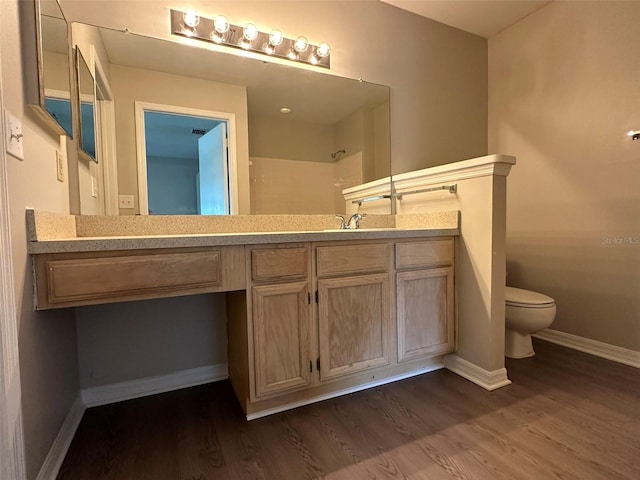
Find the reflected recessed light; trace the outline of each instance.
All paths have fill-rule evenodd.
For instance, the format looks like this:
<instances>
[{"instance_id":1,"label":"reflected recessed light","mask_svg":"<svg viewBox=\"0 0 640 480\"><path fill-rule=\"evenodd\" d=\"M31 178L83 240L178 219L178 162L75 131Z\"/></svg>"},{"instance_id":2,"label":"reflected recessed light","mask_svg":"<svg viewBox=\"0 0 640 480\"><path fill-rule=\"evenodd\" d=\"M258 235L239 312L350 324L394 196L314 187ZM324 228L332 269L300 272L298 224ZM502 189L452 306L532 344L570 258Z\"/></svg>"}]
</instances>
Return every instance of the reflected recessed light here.
<instances>
[{"instance_id":1,"label":"reflected recessed light","mask_svg":"<svg viewBox=\"0 0 640 480\"><path fill-rule=\"evenodd\" d=\"M279 112L283 114L287 114L291 113L291 109L287 107L283 107L279 109Z\"/></svg>"}]
</instances>

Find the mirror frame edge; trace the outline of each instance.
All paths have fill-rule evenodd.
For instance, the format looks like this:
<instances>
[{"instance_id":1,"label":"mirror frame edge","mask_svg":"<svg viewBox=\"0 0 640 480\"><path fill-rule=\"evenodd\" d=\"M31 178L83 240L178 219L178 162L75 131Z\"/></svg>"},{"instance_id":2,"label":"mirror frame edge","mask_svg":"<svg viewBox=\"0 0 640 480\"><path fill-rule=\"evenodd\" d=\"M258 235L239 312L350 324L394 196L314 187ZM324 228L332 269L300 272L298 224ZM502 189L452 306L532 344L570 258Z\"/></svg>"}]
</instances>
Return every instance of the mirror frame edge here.
<instances>
[{"instance_id":1,"label":"mirror frame edge","mask_svg":"<svg viewBox=\"0 0 640 480\"><path fill-rule=\"evenodd\" d=\"M41 121L55 133L72 139L73 135L68 134L64 129L45 108L44 63L42 43L43 37L41 18L41 5L40 0L25 1L18 1L19 7L19 17L21 46L22 52L23 82L25 102ZM59 0L55 0L66 26L67 32L67 45L69 45L69 24L63 12ZM73 80L69 71L69 81L70 91ZM68 51L67 56L71 62L71 57ZM73 126L73 108L71 112Z\"/></svg>"},{"instance_id":2,"label":"mirror frame edge","mask_svg":"<svg viewBox=\"0 0 640 480\"><path fill-rule=\"evenodd\" d=\"M77 109L76 109L78 121L77 147L78 155L83 158L94 163L98 163L97 152L93 156L83 148L83 138L82 105L81 82L81 61L87 71L92 81L93 98L92 103L92 112L94 119L94 146L96 135L96 124L95 119L96 111L95 100L96 80L79 46L75 44L74 49L74 63L76 94Z\"/></svg>"}]
</instances>

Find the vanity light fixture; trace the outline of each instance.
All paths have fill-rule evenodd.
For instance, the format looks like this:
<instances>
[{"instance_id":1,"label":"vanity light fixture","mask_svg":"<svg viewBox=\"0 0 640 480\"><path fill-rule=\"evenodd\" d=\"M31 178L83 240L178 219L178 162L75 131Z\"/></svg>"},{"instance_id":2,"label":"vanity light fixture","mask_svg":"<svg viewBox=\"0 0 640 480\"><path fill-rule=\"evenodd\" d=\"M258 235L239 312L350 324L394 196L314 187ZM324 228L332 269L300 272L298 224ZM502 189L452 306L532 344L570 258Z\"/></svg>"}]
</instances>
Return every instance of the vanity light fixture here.
<instances>
[{"instance_id":1,"label":"vanity light fixture","mask_svg":"<svg viewBox=\"0 0 640 480\"><path fill-rule=\"evenodd\" d=\"M295 39L286 38L280 30L275 29L268 33L262 32L253 24L249 23L243 26L231 24L225 16L220 15L212 19L200 16L195 10L191 9L180 11L171 9L171 34L183 36L262 54L326 68L330 68L330 46L324 42L317 45L311 45L306 37L300 36Z\"/></svg>"},{"instance_id":2,"label":"vanity light fixture","mask_svg":"<svg viewBox=\"0 0 640 480\"><path fill-rule=\"evenodd\" d=\"M627 134L631 139L635 141L640 139L640 131L638 131L630 130Z\"/></svg>"}]
</instances>

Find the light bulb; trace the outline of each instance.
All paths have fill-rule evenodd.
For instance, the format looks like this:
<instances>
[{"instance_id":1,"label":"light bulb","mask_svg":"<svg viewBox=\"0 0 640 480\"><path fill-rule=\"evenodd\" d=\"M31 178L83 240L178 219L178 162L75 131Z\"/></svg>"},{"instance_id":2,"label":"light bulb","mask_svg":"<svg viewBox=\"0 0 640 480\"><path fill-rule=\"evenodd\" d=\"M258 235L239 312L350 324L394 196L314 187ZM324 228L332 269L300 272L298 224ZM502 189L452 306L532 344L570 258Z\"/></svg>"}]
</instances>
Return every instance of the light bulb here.
<instances>
[{"instance_id":1,"label":"light bulb","mask_svg":"<svg viewBox=\"0 0 640 480\"><path fill-rule=\"evenodd\" d=\"M185 36L190 37L194 37L196 34L197 33L195 28L191 27L184 25L186 26L183 26L182 32Z\"/></svg>"},{"instance_id":2,"label":"light bulb","mask_svg":"<svg viewBox=\"0 0 640 480\"><path fill-rule=\"evenodd\" d=\"M274 47L280 45L283 41L284 37L282 32L280 30L274 29L271 33L269 37L269 44Z\"/></svg>"},{"instance_id":3,"label":"light bulb","mask_svg":"<svg viewBox=\"0 0 640 480\"><path fill-rule=\"evenodd\" d=\"M317 47L316 51L316 55L321 58L327 57L330 53L330 47L327 43L323 42Z\"/></svg>"},{"instance_id":4,"label":"light bulb","mask_svg":"<svg viewBox=\"0 0 640 480\"><path fill-rule=\"evenodd\" d=\"M312 65L316 65L319 63L319 59L315 53L311 55L310 54L309 61Z\"/></svg>"},{"instance_id":5,"label":"light bulb","mask_svg":"<svg viewBox=\"0 0 640 480\"><path fill-rule=\"evenodd\" d=\"M195 9L186 9L183 14L183 18L185 25L186 25L193 28L197 26L200 22L200 18Z\"/></svg>"},{"instance_id":6,"label":"light bulb","mask_svg":"<svg viewBox=\"0 0 640 480\"><path fill-rule=\"evenodd\" d=\"M302 36L298 37L294 43L293 47L296 52L301 53L305 52L308 48L308 42L307 38L306 38Z\"/></svg>"},{"instance_id":7,"label":"light bulb","mask_svg":"<svg viewBox=\"0 0 640 480\"><path fill-rule=\"evenodd\" d=\"M292 60L297 60L298 58L298 53L294 50L292 48L287 55L288 58Z\"/></svg>"},{"instance_id":8,"label":"light bulb","mask_svg":"<svg viewBox=\"0 0 640 480\"><path fill-rule=\"evenodd\" d=\"M214 27L215 31L221 34L225 33L229 30L230 26L228 19L224 16L222 15L218 15L214 20Z\"/></svg>"},{"instance_id":9,"label":"light bulb","mask_svg":"<svg viewBox=\"0 0 640 480\"><path fill-rule=\"evenodd\" d=\"M258 30L256 26L252 24L248 24L244 27L243 32L243 37L250 42L256 39L258 35Z\"/></svg>"},{"instance_id":10,"label":"light bulb","mask_svg":"<svg viewBox=\"0 0 640 480\"><path fill-rule=\"evenodd\" d=\"M269 55L273 55L271 54L275 53L275 48L269 43L268 43L264 45L264 51Z\"/></svg>"},{"instance_id":11,"label":"light bulb","mask_svg":"<svg viewBox=\"0 0 640 480\"><path fill-rule=\"evenodd\" d=\"M211 33L210 37L212 41L219 44L224 42L225 38L224 34L221 34L215 31L215 30Z\"/></svg>"}]
</instances>

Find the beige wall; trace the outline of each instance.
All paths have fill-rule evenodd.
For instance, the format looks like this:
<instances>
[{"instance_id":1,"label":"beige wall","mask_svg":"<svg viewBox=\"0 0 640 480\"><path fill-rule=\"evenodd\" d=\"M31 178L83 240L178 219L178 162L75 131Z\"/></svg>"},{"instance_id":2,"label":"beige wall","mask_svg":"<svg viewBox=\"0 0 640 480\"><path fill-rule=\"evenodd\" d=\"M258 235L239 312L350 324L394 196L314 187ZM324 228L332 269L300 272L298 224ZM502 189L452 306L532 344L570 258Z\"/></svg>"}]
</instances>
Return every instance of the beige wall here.
<instances>
[{"instance_id":1,"label":"beige wall","mask_svg":"<svg viewBox=\"0 0 640 480\"><path fill-rule=\"evenodd\" d=\"M363 166L363 177L365 182L375 180L375 150L374 138L375 134L374 117L374 109L364 107L356 110L338 122L334 128L334 149L337 150L343 149L347 152L341 156L350 155L360 152L362 154Z\"/></svg>"},{"instance_id":2,"label":"beige wall","mask_svg":"<svg viewBox=\"0 0 640 480\"><path fill-rule=\"evenodd\" d=\"M333 160L330 155L333 151L333 126L286 119L286 117L278 118L256 115L252 115L249 121L249 152L252 157L259 157L331 163ZM284 143L282 139L288 139Z\"/></svg>"},{"instance_id":3,"label":"beige wall","mask_svg":"<svg viewBox=\"0 0 640 480\"><path fill-rule=\"evenodd\" d=\"M53 89L67 94L66 98L70 98L69 87L69 68L68 57L62 54L46 51L43 52L44 62L46 65L46 79L47 89Z\"/></svg>"},{"instance_id":4,"label":"beige wall","mask_svg":"<svg viewBox=\"0 0 640 480\"><path fill-rule=\"evenodd\" d=\"M557 319L551 328L633 350L640 349L640 142L633 142L624 134L631 129L640 129L640 56L634 53L640 44L640 2L553 2L490 40L489 47L489 150L516 155L519 162L509 178L507 242L508 284L543 292L555 298L557 303Z\"/></svg>"},{"instance_id":5,"label":"beige wall","mask_svg":"<svg viewBox=\"0 0 640 480\"><path fill-rule=\"evenodd\" d=\"M86 388L176 372L188 369L226 363L227 351L226 346L225 295L199 295L190 297L183 297L79 308L77 310L79 343L80 377L82 388ZM142 346L152 347L161 354L150 355L149 351Z\"/></svg>"},{"instance_id":6,"label":"beige wall","mask_svg":"<svg viewBox=\"0 0 640 480\"><path fill-rule=\"evenodd\" d=\"M18 316L17 320L22 391L22 405L27 475L28 480L35 479L48 452L71 406L78 396L78 365L74 310L51 312L35 312L33 308L31 265L26 251L25 206L67 214L69 206L68 183L56 181L55 152L61 149L60 137L46 129L26 106L21 65L23 55L19 38L18 0L2 0L0 4L0 60L2 64L2 93L4 107L23 122L25 160L20 161L11 156L6 156L13 259Z\"/></svg>"}]
</instances>

